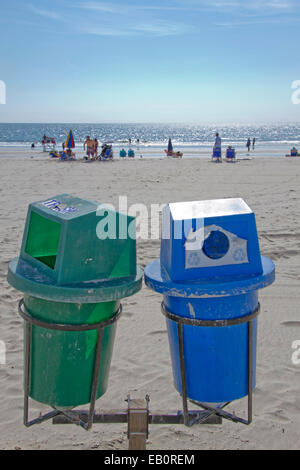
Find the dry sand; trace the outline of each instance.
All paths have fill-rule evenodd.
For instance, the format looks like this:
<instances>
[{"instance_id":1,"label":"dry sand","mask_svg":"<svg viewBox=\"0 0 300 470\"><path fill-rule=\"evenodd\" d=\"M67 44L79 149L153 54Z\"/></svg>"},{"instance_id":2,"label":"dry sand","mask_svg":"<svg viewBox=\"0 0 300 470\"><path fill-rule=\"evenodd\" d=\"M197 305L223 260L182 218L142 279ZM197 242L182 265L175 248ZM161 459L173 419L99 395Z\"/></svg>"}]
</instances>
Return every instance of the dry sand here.
<instances>
[{"instance_id":1,"label":"dry sand","mask_svg":"<svg viewBox=\"0 0 300 470\"><path fill-rule=\"evenodd\" d=\"M182 426L150 426L148 449L298 449L300 440L300 367L292 364L292 342L300 339L299 298L300 275L299 270L300 229L299 206L300 159L265 158L231 164L216 165L204 159L163 160L158 159L89 164L1 158L0 251L0 294L0 340L5 341L7 348L7 364L0 366L0 449L13 449L17 446L23 449L127 449L126 425L95 425L89 434L75 426L54 426L49 422L27 430L22 425L23 391L23 331L22 322L17 313L17 302L22 296L7 284L6 275L9 261L19 253L28 203L65 192L100 202L110 202L117 205L119 195L128 195L128 204L143 203L150 209L150 205L177 201L235 197L243 197L256 214L262 253L275 261L277 268L277 279L275 284L259 294L262 307L259 325L257 388L254 397L254 421L250 427L225 421L221 427L197 426L190 428ZM97 403L97 410L127 409L124 400L129 392L134 397L144 397L147 392L151 398L151 411L181 409L181 400L173 385L165 321L160 312L161 296L143 287L142 291L133 297L124 301L124 313L118 325L108 392ZM138 241L138 262L142 267L159 256L159 240ZM231 404L230 409L245 417L246 399ZM33 403L32 412L35 416L40 407Z\"/></svg>"}]
</instances>

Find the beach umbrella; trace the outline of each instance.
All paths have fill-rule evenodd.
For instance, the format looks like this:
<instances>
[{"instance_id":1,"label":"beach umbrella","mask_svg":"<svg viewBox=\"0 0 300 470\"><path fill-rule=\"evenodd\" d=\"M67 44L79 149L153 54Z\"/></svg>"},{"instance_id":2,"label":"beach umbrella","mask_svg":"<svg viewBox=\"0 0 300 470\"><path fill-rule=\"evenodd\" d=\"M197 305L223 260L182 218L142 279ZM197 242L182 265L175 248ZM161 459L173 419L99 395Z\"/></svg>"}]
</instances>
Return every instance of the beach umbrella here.
<instances>
[{"instance_id":1,"label":"beach umbrella","mask_svg":"<svg viewBox=\"0 0 300 470\"><path fill-rule=\"evenodd\" d=\"M170 137L168 145L168 152L171 153L173 152L173 147L172 142Z\"/></svg>"},{"instance_id":2,"label":"beach umbrella","mask_svg":"<svg viewBox=\"0 0 300 470\"><path fill-rule=\"evenodd\" d=\"M71 129L70 132L69 132L65 146L67 148L72 149L70 148L75 148L75 143Z\"/></svg>"}]
</instances>

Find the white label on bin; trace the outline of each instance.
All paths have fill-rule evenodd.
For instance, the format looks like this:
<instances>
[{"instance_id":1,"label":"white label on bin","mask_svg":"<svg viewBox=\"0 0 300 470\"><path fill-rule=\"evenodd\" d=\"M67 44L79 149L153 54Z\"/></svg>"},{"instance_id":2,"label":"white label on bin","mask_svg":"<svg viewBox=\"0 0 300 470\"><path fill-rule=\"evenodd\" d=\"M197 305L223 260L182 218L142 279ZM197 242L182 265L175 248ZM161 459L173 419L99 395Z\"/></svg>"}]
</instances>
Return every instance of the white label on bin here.
<instances>
[{"instance_id":1,"label":"white label on bin","mask_svg":"<svg viewBox=\"0 0 300 470\"><path fill-rule=\"evenodd\" d=\"M185 269L191 269L209 267L213 267L231 265L236 265L249 263L247 248L247 240L241 238L215 225L204 227L204 240L214 231L221 232L226 235L229 241L229 248L227 253L222 257L218 259L213 259L208 257L203 250L203 243L200 250L198 246L195 250L192 250L188 239L185 248L186 259L185 262Z\"/></svg>"},{"instance_id":2,"label":"white label on bin","mask_svg":"<svg viewBox=\"0 0 300 470\"><path fill-rule=\"evenodd\" d=\"M47 207L47 208L60 213L63 214L73 213L74 212L78 210L74 207L70 206L69 207L65 204L63 204L59 201L55 199L51 199L53 200L49 200L42 203L43 206Z\"/></svg>"}]
</instances>

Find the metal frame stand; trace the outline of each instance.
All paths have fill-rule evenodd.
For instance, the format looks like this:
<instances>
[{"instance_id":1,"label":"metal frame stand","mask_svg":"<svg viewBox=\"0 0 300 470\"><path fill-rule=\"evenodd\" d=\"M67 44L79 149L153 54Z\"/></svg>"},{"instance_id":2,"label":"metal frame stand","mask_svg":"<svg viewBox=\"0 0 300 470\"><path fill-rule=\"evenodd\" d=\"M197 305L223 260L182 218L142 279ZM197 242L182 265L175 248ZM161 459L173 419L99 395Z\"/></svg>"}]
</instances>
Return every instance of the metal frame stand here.
<instances>
[{"instance_id":1,"label":"metal frame stand","mask_svg":"<svg viewBox=\"0 0 300 470\"><path fill-rule=\"evenodd\" d=\"M253 321L260 313L260 306L252 313L246 316L232 319L214 321L185 318L174 314L168 311L162 302L162 313L169 319L177 323L178 343L182 389L182 400L183 410L174 412L150 413L149 408L150 397L147 395L144 400L133 400L127 396L128 407L127 411L112 411L101 413L95 413L95 405L99 378L103 337L104 328L115 323L120 317L122 313L122 304L117 312L110 320L91 325L69 325L50 323L38 320L32 317L24 308L24 298L19 303L19 312L25 323L25 345L24 424L27 428L52 419L54 424L75 424L80 426L86 431L90 430L93 424L104 423L127 423L128 428L129 450L142 450L146 448L146 441L148 437L150 424L183 424L190 427L196 424L207 424L211 425L222 424L222 418L247 425L252 423L253 382L252 378L253 370ZM83 331L98 330L98 335L90 399L90 406L88 411L71 409L63 410L53 407L50 412L29 421L29 404L30 380L32 325L42 328L61 331ZM198 402L188 398L185 363L183 325L189 325L203 327L223 327L243 324L248 322L248 416L247 420L223 411L231 402L223 403L216 407L212 407L205 403ZM201 410L188 411L188 401L198 406Z\"/></svg>"},{"instance_id":2,"label":"metal frame stand","mask_svg":"<svg viewBox=\"0 0 300 470\"><path fill-rule=\"evenodd\" d=\"M168 311L162 302L162 312L165 317L177 323L178 341L182 390L182 397L184 420L184 424L189 427L201 423L203 418L202 417L190 419L188 408L188 400L206 411L206 417L219 416L237 423L248 425L252 424L253 406L253 381L252 377L253 373L253 322L260 312L260 303L256 310L249 315L237 318L222 320L203 320L186 318L174 314ZM247 420L236 416L227 412L223 411L231 402L224 403L215 408L203 403L188 399L187 393L186 376L184 348L184 344L183 325L189 325L197 327L224 327L244 324L242 323L248 323L248 415Z\"/></svg>"},{"instance_id":3,"label":"metal frame stand","mask_svg":"<svg viewBox=\"0 0 300 470\"><path fill-rule=\"evenodd\" d=\"M104 328L113 324L119 319L122 313L122 304L114 316L108 320L93 324L73 325L50 323L39 320L33 317L25 310L24 299L19 302L18 310L25 323L25 363L24 372L25 376L24 381L24 426L30 427L63 414L67 420L82 427L86 430L91 429L95 411L95 405L100 372L101 354L103 339L103 332ZM61 410L53 406L53 411L43 415L41 415L37 418L29 421L29 405L30 383L31 351L32 329L32 325L42 328L59 331L78 332L97 330L98 334L93 371L93 375L90 399L90 405L88 413L82 420L78 414L71 410Z\"/></svg>"},{"instance_id":4,"label":"metal frame stand","mask_svg":"<svg viewBox=\"0 0 300 470\"><path fill-rule=\"evenodd\" d=\"M128 407L127 411L110 411L99 414L95 413L93 417L93 423L97 424L120 423L127 423L127 437L129 441L129 450L145 450L149 433L149 425L164 425L169 424L171 425L184 424L184 416L182 411L168 412L164 412L150 413L149 406L150 398L147 394L145 399L133 399L129 396L127 397ZM198 410L188 412L189 418L199 424L212 425L218 425L222 424L222 417L207 411ZM72 422L65 414L61 414L53 418L53 424L60 425L72 424ZM86 421L88 415L87 411L79 411L75 412L76 419Z\"/></svg>"}]
</instances>

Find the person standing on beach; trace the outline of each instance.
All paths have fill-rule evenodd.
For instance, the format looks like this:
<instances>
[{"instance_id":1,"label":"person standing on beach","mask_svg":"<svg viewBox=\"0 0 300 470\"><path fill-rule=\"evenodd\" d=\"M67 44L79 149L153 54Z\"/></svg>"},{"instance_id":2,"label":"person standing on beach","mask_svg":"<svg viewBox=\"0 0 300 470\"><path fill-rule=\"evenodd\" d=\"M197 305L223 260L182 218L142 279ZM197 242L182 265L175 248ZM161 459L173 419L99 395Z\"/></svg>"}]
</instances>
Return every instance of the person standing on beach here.
<instances>
[{"instance_id":1,"label":"person standing on beach","mask_svg":"<svg viewBox=\"0 0 300 470\"><path fill-rule=\"evenodd\" d=\"M257 138L253 138L252 147L254 152L255 149L256 139Z\"/></svg>"},{"instance_id":2,"label":"person standing on beach","mask_svg":"<svg viewBox=\"0 0 300 470\"><path fill-rule=\"evenodd\" d=\"M99 144L97 139L95 137L94 144L94 155L97 160L98 157L98 150Z\"/></svg>"},{"instance_id":3,"label":"person standing on beach","mask_svg":"<svg viewBox=\"0 0 300 470\"><path fill-rule=\"evenodd\" d=\"M247 146L248 150L249 153L250 151L251 143L250 138L248 138L246 146Z\"/></svg>"},{"instance_id":4,"label":"person standing on beach","mask_svg":"<svg viewBox=\"0 0 300 470\"><path fill-rule=\"evenodd\" d=\"M87 146L87 159L93 158L94 154L94 141L91 140L90 136L87 136L86 141L84 143L84 151L86 146Z\"/></svg>"},{"instance_id":5,"label":"person standing on beach","mask_svg":"<svg viewBox=\"0 0 300 470\"><path fill-rule=\"evenodd\" d=\"M217 134L216 132L216 137L214 147L217 149L221 149L222 142L220 137L218 132Z\"/></svg>"}]
</instances>

